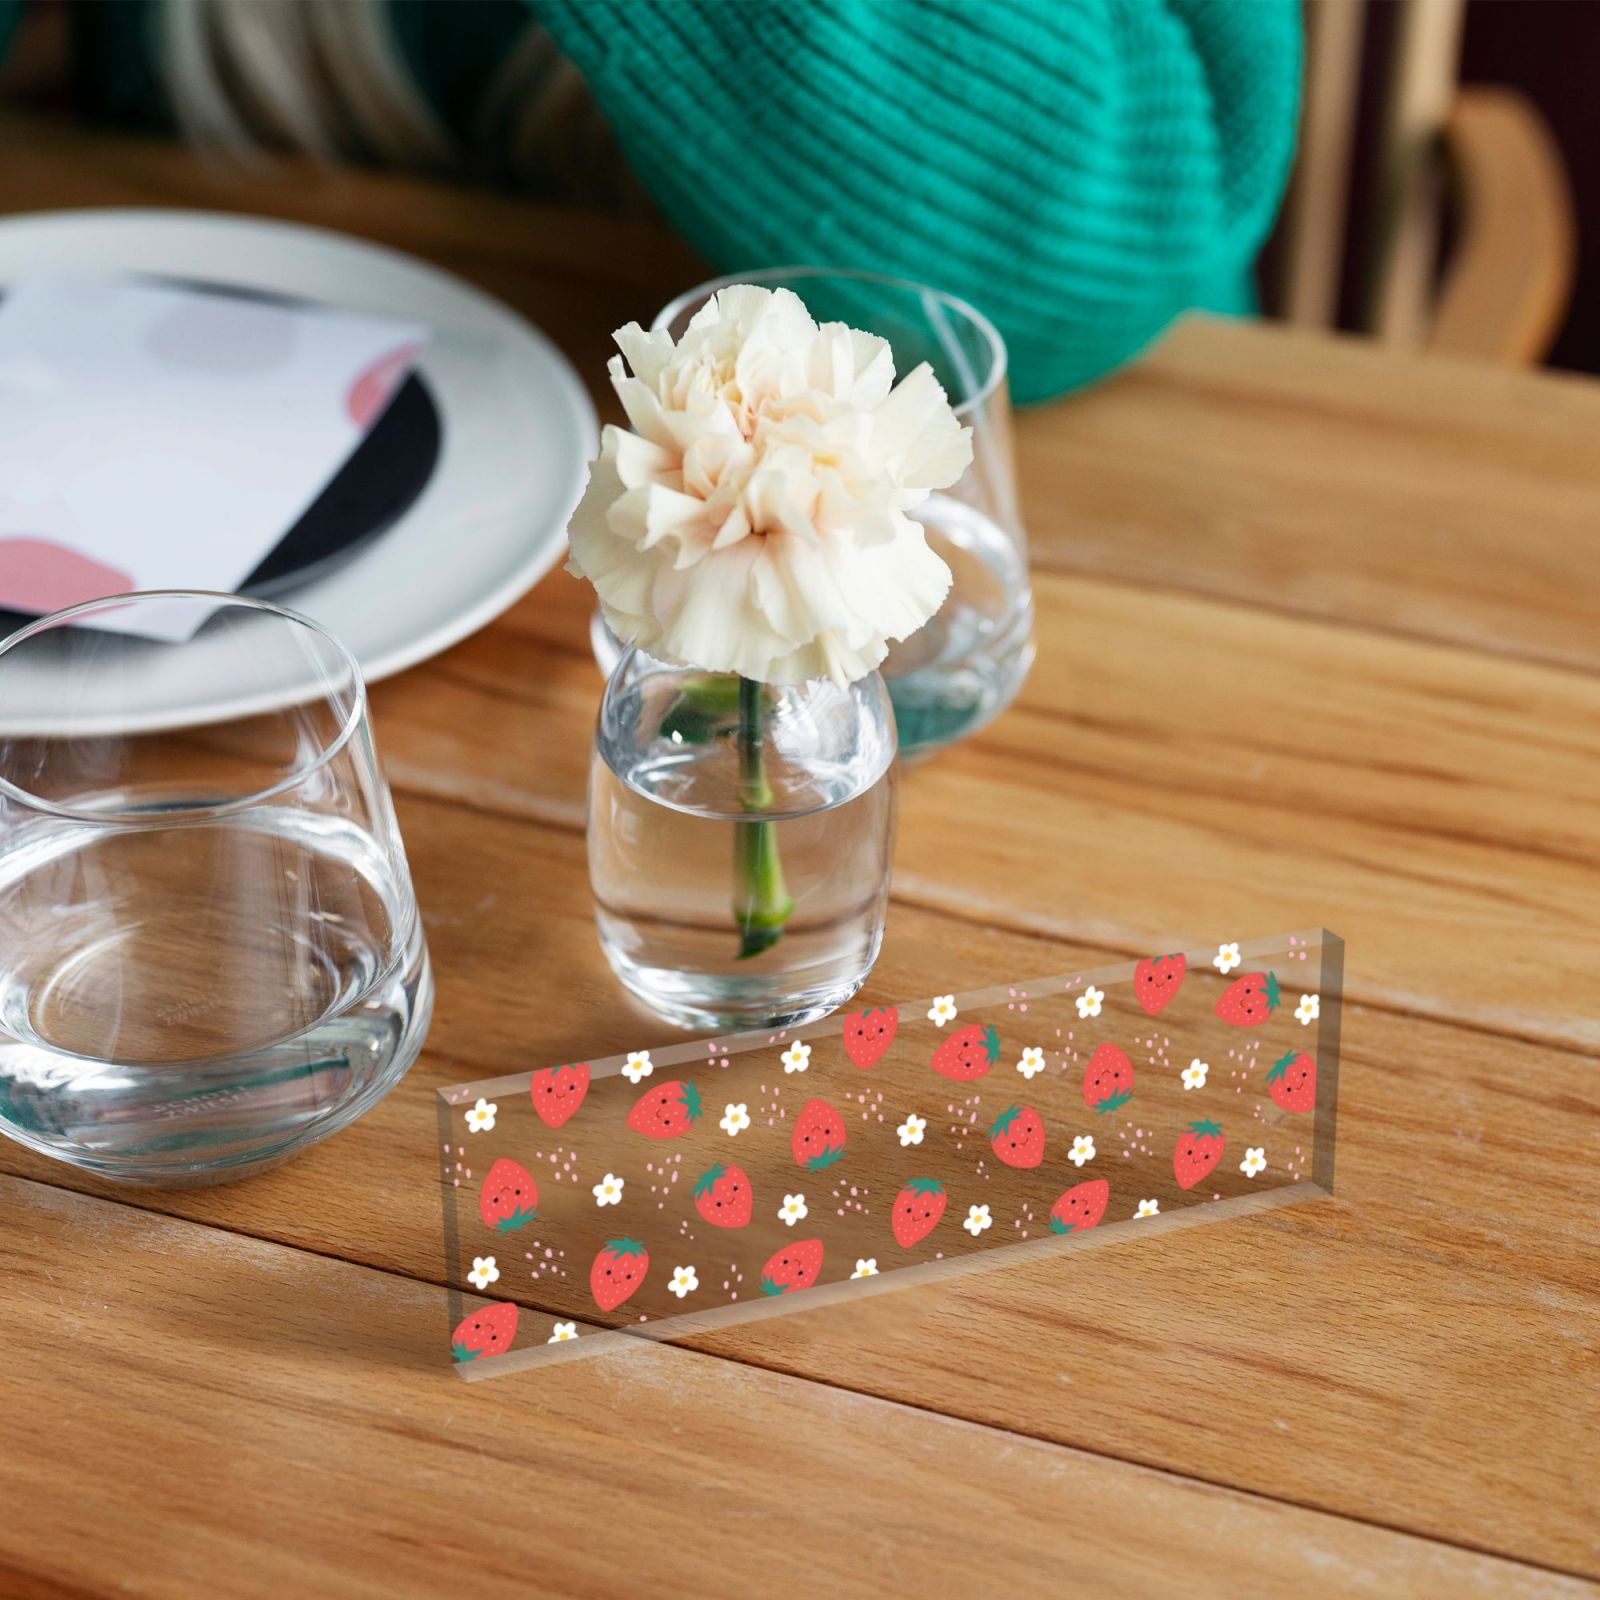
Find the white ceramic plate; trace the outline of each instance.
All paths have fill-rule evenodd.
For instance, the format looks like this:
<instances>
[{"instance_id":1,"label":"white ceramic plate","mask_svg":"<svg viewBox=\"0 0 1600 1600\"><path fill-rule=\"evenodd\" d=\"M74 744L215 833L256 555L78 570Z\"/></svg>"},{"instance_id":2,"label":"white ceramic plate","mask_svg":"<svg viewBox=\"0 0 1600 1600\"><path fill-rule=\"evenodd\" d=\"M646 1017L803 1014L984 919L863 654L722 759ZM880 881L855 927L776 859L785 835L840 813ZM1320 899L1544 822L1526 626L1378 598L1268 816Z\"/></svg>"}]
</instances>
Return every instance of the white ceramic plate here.
<instances>
[{"instance_id":1,"label":"white ceramic plate","mask_svg":"<svg viewBox=\"0 0 1600 1600\"><path fill-rule=\"evenodd\" d=\"M369 683L392 675L449 647L508 608L555 564L565 548L565 529L598 441L595 413L580 380L549 340L505 306L447 273L387 249L320 229L272 221L176 211L102 210L27 215L0 220L0 287L43 269L102 275L139 272L275 292L346 309L421 320L435 331L418 364L442 416L439 464L422 494L394 525L348 563L279 597L332 630L355 655ZM202 720L232 698L225 674L185 650L183 674L152 674L141 722Z\"/></svg>"}]
</instances>

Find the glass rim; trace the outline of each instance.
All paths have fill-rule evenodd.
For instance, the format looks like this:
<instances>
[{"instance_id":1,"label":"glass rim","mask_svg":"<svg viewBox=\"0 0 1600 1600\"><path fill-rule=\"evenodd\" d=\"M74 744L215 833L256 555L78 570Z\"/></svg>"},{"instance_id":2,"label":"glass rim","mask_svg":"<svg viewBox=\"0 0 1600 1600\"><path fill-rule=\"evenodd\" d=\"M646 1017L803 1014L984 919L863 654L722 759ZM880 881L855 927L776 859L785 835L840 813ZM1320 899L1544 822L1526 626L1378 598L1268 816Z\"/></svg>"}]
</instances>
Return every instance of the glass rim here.
<instances>
[{"instance_id":1,"label":"glass rim","mask_svg":"<svg viewBox=\"0 0 1600 1600\"><path fill-rule=\"evenodd\" d=\"M760 284L778 278L843 278L888 287L935 299L969 321L983 336L992 354L989 374L973 395L951 407L958 418L978 409L992 397L1007 376L1009 354L1004 340L992 321L971 302L951 292L912 280L867 270L816 265L791 265L762 268L742 273L730 273L706 280L678 294L657 312L651 324L651 332L664 329L696 301L705 300L725 288L744 283Z\"/></svg>"},{"instance_id":2,"label":"glass rim","mask_svg":"<svg viewBox=\"0 0 1600 1600\"><path fill-rule=\"evenodd\" d=\"M163 810L156 816L91 810L46 799L0 774L0 794L31 811L104 828L149 828L155 821L164 824L211 819L247 810L296 788L333 761L348 744L367 714L367 687L360 666L350 649L328 628L302 612L255 597L208 590L173 588L131 591L95 598L43 615L0 639L0 675L4 672L6 658L25 641L94 611L139 601L164 600L213 602L213 615L228 607L257 611L304 628L328 644L354 684L350 709L336 732L311 759L300 764L277 781L247 795L205 805L179 806Z\"/></svg>"}]
</instances>

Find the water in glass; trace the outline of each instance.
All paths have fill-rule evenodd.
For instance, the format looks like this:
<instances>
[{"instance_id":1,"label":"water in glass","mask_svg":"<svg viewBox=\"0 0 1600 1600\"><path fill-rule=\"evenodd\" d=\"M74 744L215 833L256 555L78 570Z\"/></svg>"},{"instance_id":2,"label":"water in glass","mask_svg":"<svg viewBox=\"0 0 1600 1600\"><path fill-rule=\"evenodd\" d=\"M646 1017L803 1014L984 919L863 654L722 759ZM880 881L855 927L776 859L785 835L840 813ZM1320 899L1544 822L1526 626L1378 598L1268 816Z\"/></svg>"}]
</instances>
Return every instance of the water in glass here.
<instances>
[{"instance_id":1,"label":"water in glass","mask_svg":"<svg viewBox=\"0 0 1600 1600\"><path fill-rule=\"evenodd\" d=\"M38 631L0 651L0 676L15 723L0 730L0 1129L41 1150L113 1177L164 1184L216 1181L258 1169L356 1118L395 1083L420 1048L432 999L426 952L388 796L377 770L354 664L318 629L271 609L234 601L219 615L214 597L200 633L166 645L85 627ZM241 714L177 729L160 674L172 651L209 670L188 681L191 719L209 694L241 701ZM309 694L297 704L258 708L286 694Z\"/></svg>"},{"instance_id":2,"label":"water in glass","mask_svg":"<svg viewBox=\"0 0 1600 1600\"><path fill-rule=\"evenodd\" d=\"M743 805L744 783L727 685L737 681L671 668L629 649L614 674L601 712L590 786L589 849L598 928L603 949L620 978L653 1009L686 1026L725 1029L780 1026L823 1015L858 990L877 955L886 907L896 799L893 731L886 695L876 674L845 691L824 683L763 688L764 770L773 798L756 823ZM771 947L750 953L741 939L737 913L744 887L739 832L765 828L792 907Z\"/></svg>"}]
</instances>

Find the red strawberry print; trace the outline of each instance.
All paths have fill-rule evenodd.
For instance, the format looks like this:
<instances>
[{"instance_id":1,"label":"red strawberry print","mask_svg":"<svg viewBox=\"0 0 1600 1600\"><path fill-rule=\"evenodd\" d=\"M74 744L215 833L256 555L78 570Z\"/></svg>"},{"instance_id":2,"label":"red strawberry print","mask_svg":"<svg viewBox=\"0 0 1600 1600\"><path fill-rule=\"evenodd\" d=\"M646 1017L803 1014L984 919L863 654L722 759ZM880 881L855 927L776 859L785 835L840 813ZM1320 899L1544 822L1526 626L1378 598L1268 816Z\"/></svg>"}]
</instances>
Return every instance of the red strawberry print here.
<instances>
[{"instance_id":1,"label":"red strawberry print","mask_svg":"<svg viewBox=\"0 0 1600 1600\"><path fill-rule=\"evenodd\" d=\"M816 1284L825 1254L822 1240L814 1238L792 1242L773 1254L763 1268L759 1286L763 1294L776 1295L808 1288Z\"/></svg>"},{"instance_id":2,"label":"red strawberry print","mask_svg":"<svg viewBox=\"0 0 1600 1600\"><path fill-rule=\"evenodd\" d=\"M1211 1121L1196 1121L1191 1123L1176 1145L1173 1160L1174 1175L1180 1187L1187 1190L1211 1173L1223 1154L1225 1142L1221 1125Z\"/></svg>"},{"instance_id":3,"label":"red strawberry print","mask_svg":"<svg viewBox=\"0 0 1600 1600\"><path fill-rule=\"evenodd\" d=\"M1143 1010L1150 1015L1156 1015L1176 997L1186 975L1186 956L1181 953L1159 958L1148 958L1137 963L1134 976L1135 997Z\"/></svg>"},{"instance_id":4,"label":"red strawberry print","mask_svg":"<svg viewBox=\"0 0 1600 1600\"><path fill-rule=\"evenodd\" d=\"M941 1219L946 1209L947 1197L943 1184L932 1178L922 1177L906 1180L894 1202L891 1214L891 1226L896 1243L903 1248L910 1248L928 1236Z\"/></svg>"},{"instance_id":5,"label":"red strawberry print","mask_svg":"<svg viewBox=\"0 0 1600 1600\"><path fill-rule=\"evenodd\" d=\"M792 1150L795 1162L810 1171L820 1171L834 1164L844 1153L846 1131L842 1116L828 1101L818 1098L807 1102L796 1118L792 1139Z\"/></svg>"},{"instance_id":6,"label":"red strawberry print","mask_svg":"<svg viewBox=\"0 0 1600 1600\"><path fill-rule=\"evenodd\" d=\"M692 1187L691 1194L700 1216L712 1225L727 1228L743 1228L751 1221L754 1192L747 1174L738 1166L717 1163L705 1171Z\"/></svg>"},{"instance_id":7,"label":"red strawberry print","mask_svg":"<svg viewBox=\"0 0 1600 1600\"><path fill-rule=\"evenodd\" d=\"M1085 1070L1082 1093L1085 1103L1098 1113L1103 1114L1119 1108L1129 1100L1134 1086L1133 1066L1126 1053L1114 1044L1103 1043L1094 1051Z\"/></svg>"},{"instance_id":8,"label":"red strawberry print","mask_svg":"<svg viewBox=\"0 0 1600 1600\"><path fill-rule=\"evenodd\" d=\"M993 1024L980 1029L976 1024L963 1027L940 1043L933 1055L931 1065L933 1071L956 1081L968 1081L984 1076L1000 1060L1001 1048L997 1031Z\"/></svg>"},{"instance_id":9,"label":"red strawberry print","mask_svg":"<svg viewBox=\"0 0 1600 1600\"><path fill-rule=\"evenodd\" d=\"M1280 1003L1279 987L1274 973L1255 972L1240 977L1224 993L1215 1007L1215 1015L1226 1023L1242 1027L1253 1027L1263 1024Z\"/></svg>"},{"instance_id":10,"label":"red strawberry print","mask_svg":"<svg viewBox=\"0 0 1600 1600\"><path fill-rule=\"evenodd\" d=\"M858 1069L868 1070L883 1056L894 1039L898 1023L898 1009L890 1008L870 1008L847 1015L843 1021L843 1044L848 1057Z\"/></svg>"},{"instance_id":11,"label":"red strawberry print","mask_svg":"<svg viewBox=\"0 0 1600 1600\"><path fill-rule=\"evenodd\" d=\"M701 1100L696 1086L691 1081L669 1080L645 1092L630 1111L626 1120L630 1129L649 1138L661 1140L681 1137L701 1115Z\"/></svg>"},{"instance_id":12,"label":"red strawberry print","mask_svg":"<svg viewBox=\"0 0 1600 1600\"><path fill-rule=\"evenodd\" d=\"M1045 1128L1037 1112L1030 1107L1010 1106L1000 1114L990 1130L991 1143L998 1160L1014 1168L1030 1169L1041 1165L1045 1150Z\"/></svg>"},{"instance_id":13,"label":"red strawberry print","mask_svg":"<svg viewBox=\"0 0 1600 1600\"><path fill-rule=\"evenodd\" d=\"M551 1128L559 1128L569 1120L583 1102L591 1080L587 1063L576 1063L541 1070L531 1075L530 1093L534 1110L544 1123Z\"/></svg>"},{"instance_id":14,"label":"red strawberry print","mask_svg":"<svg viewBox=\"0 0 1600 1600\"><path fill-rule=\"evenodd\" d=\"M531 1174L517 1162L502 1157L494 1162L480 1190L479 1207L482 1220L498 1232L509 1232L520 1228L537 1217L538 1187Z\"/></svg>"},{"instance_id":15,"label":"red strawberry print","mask_svg":"<svg viewBox=\"0 0 1600 1600\"><path fill-rule=\"evenodd\" d=\"M591 1291L596 1304L602 1311L609 1312L628 1300L642 1284L648 1271L650 1259L647 1249L641 1242L626 1238L609 1240L597 1254L591 1268L590 1279Z\"/></svg>"},{"instance_id":16,"label":"red strawberry print","mask_svg":"<svg viewBox=\"0 0 1600 1600\"><path fill-rule=\"evenodd\" d=\"M1109 1200L1109 1184L1106 1179L1084 1181L1068 1189L1054 1203L1048 1220L1052 1233L1061 1234L1093 1228L1102 1220Z\"/></svg>"},{"instance_id":17,"label":"red strawberry print","mask_svg":"<svg viewBox=\"0 0 1600 1600\"><path fill-rule=\"evenodd\" d=\"M471 1314L459 1323L452 1334L452 1357L457 1362L466 1362L484 1356L502 1354L512 1346L518 1320L518 1307L512 1303L502 1303L485 1307Z\"/></svg>"},{"instance_id":18,"label":"red strawberry print","mask_svg":"<svg viewBox=\"0 0 1600 1600\"><path fill-rule=\"evenodd\" d=\"M1302 1051L1291 1050L1276 1061L1266 1075L1266 1082L1272 1100L1285 1110L1296 1112L1310 1112L1315 1109L1316 1093L1316 1064L1314 1058Z\"/></svg>"}]
</instances>

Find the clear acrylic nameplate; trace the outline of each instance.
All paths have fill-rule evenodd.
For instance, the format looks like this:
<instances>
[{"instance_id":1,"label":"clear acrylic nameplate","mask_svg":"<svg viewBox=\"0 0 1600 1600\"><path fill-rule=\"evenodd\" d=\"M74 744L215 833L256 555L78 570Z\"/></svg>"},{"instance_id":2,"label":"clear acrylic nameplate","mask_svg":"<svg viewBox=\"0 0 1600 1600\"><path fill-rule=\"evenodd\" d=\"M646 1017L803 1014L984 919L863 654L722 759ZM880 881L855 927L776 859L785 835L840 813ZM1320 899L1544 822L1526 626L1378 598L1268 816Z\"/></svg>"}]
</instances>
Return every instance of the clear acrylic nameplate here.
<instances>
[{"instance_id":1,"label":"clear acrylic nameplate","mask_svg":"<svg viewBox=\"0 0 1600 1600\"><path fill-rule=\"evenodd\" d=\"M638 1338L665 1340L1017 1262L1327 1195L1332 1188L1343 941L1322 929L841 1013L797 1029L670 1045L442 1089L438 1100L451 1324L448 1355L468 1380L613 1349Z\"/></svg>"}]
</instances>

